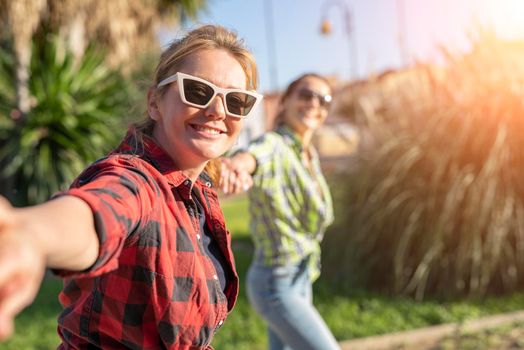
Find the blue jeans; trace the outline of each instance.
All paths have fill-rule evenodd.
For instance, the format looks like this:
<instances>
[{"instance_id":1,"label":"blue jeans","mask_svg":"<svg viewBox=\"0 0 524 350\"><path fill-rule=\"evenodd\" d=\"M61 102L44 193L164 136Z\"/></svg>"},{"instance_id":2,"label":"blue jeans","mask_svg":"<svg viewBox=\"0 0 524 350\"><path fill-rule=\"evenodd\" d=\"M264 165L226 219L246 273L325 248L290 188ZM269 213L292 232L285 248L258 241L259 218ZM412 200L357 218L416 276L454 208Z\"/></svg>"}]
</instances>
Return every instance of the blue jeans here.
<instances>
[{"instance_id":1,"label":"blue jeans","mask_svg":"<svg viewBox=\"0 0 524 350\"><path fill-rule=\"evenodd\" d=\"M271 267L261 266L254 263L250 266L247 277L247 294L253 307L268 322L269 344L270 350L336 350L340 349L333 335L312 303L312 285L308 277L307 263L303 262L299 265L279 266Z\"/></svg>"}]
</instances>

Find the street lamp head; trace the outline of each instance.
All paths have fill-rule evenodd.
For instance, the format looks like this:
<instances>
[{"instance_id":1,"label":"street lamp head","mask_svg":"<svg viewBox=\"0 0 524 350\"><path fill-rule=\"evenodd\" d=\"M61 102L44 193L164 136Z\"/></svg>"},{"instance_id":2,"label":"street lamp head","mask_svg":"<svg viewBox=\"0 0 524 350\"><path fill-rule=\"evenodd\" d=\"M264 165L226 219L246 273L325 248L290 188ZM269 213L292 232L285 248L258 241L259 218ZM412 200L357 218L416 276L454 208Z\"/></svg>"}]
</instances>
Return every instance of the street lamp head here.
<instances>
[{"instance_id":1,"label":"street lamp head","mask_svg":"<svg viewBox=\"0 0 524 350\"><path fill-rule=\"evenodd\" d=\"M331 33L332 29L331 23L327 19L323 19L321 23L321 34L325 35L329 35Z\"/></svg>"},{"instance_id":2,"label":"street lamp head","mask_svg":"<svg viewBox=\"0 0 524 350\"><path fill-rule=\"evenodd\" d=\"M336 6L339 8L338 14L339 12L342 16L344 21L345 27L345 34L347 35L348 43L348 47L350 51L350 57L352 73L353 78L356 77L357 67L357 57L356 50L357 48L355 43L352 39L353 34L352 25L352 14L345 0L325 0L323 7L321 9L321 14L322 18L320 30L322 35L330 35L332 31L332 24L327 17L328 11L331 7ZM354 50L351 43L352 41L355 45Z\"/></svg>"}]
</instances>

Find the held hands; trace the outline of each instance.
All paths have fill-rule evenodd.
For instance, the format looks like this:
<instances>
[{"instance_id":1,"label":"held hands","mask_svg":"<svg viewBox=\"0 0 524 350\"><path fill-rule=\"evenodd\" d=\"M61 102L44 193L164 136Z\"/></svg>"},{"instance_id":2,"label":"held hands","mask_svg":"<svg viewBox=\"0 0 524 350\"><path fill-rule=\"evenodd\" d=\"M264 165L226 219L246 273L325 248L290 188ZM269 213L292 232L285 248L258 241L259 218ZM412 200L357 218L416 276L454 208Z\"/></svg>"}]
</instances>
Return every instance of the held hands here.
<instances>
[{"instance_id":1,"label":"held hands","mask_svg":"<svg viewBox=\"0 0 524 350\"><path fill-rule=\"evenodd\" d=\"M238 161L230 158L221 158L221 173L220 186L224 194L237 194L246 191L251 188L253 184L253 180L251 174L241 166Z\"/></svg>"},{"instance_id":2,"label":"held hands","mask_svg":"<svg viewBox=\"0 0 524 350\"><path fill-rule=\"evenodd\" d=\"M45 271L45 256L36 243L22 227L23 224L14 208L4 198L0 196L0 341L7 339L14 331L14 317L33 301L37 293Z\"/></svg>"}]
</instances>

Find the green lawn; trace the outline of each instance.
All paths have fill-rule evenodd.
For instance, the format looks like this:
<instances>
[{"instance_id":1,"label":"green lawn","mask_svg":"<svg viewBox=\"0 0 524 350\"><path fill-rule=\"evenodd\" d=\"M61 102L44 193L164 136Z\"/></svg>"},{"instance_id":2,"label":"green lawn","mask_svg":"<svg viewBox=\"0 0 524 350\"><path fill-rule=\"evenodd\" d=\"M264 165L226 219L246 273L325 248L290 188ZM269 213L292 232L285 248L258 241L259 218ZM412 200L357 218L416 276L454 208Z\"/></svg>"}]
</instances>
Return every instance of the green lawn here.
<instances>
[{"instance_id":1,"label":"green lawn","mask_svg":"<svg viewBox=\"0 0 524 350\"><path fill-rule=\"evenodd\" d=\"M237 196L223 197L221 199L222 207L226 220L227 226L233 235L234 239L240 239L249 238L248 226L249 222L249 214L247 204L247 197L244 195L235 195Z\"/></svg>"},{"instance_id":2,"label":"green lawn","mask_svg":"<svg viewBox=\"0 0 524 350\"><path fill-rule=\"evenodd\" d=\"M416 302L401 298L389 298L363 291L343 291L321 279L315 285L315 302L337 339L341 340L421 327L449 322L455 322L495 313L524 309L524 292L507 297L458 301L444 303L433 301ZM266 344L265 327L262 321L250 307L245 294L244 277L251 258L252 247L248 234L248 218L245 198L241 196L225 199L223 205L229 228L233 235L233 244L237 265L241 280L241 290L237 305L225 324L216 335L213 345L217 349L254 350L265 349ZM56 348L58 341L56 333L56 317L60 309L56 298L61 285L60 281L49 277L44 283L35 303L21 314L16 321L17 330L15 336L8 342L0 345L0 349L19 350L39 350Z\"/></svg>"}]
</instances>

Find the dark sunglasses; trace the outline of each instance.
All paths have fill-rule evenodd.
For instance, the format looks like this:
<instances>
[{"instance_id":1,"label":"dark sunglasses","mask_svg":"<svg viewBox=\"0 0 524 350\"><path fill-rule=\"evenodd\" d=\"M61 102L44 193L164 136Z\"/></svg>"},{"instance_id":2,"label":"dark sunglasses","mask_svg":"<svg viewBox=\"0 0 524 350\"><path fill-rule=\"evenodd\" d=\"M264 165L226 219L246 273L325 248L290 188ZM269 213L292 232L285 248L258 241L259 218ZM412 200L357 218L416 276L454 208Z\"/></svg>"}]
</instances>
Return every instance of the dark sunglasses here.
<instances>
[{"instance_id":1,"label":"dark sunglasses","mask_svg":"<svg viewBox=\"0 0 524 350\"><path fill-rule=\"evenodd\" d=\"M326 95L322 95L318 93L308 89L301 89L297 91L297 95L299 99L305 101L309 102L313 100L313 99L317 99L321 107L328 108L330 105L332 101L332 96L328 94Z\"/></svg>"},{"instance_id":2,"label":"dark sunglasses","mask_svg":"<svg viewBox=\"0 0 524 350\"><path fill-rule=\"evenodd\" d=\"M244 118L249 116L261 100L263 96L255 92L241 89L235 89L221 88L203 79L183 73L178 72L159 82L157 88L171 83L177 81L181 98L184 103L191 106L199 108L207 108L216 95L220 94L224 97L226 114L238 118Z\"/></svg>"}]
</instances>

